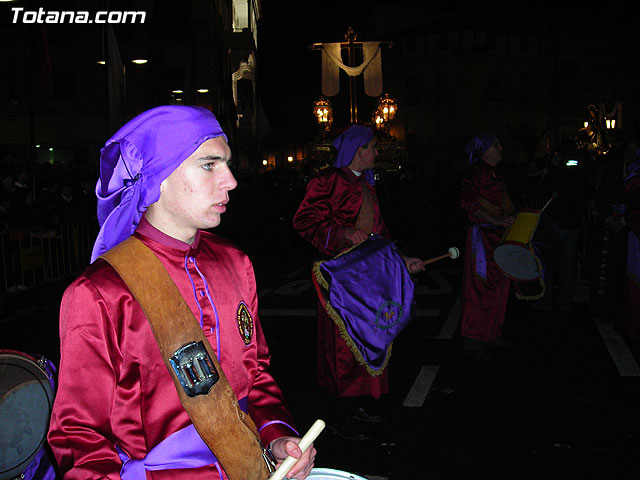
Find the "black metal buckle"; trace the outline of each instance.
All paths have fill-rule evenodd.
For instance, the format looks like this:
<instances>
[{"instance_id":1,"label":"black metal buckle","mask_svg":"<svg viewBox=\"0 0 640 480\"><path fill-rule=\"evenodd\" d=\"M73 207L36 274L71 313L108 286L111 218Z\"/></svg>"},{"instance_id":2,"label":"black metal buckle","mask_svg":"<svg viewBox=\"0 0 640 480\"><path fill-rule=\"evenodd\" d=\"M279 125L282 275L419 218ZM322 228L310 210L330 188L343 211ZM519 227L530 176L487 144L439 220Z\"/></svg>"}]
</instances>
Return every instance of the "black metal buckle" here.
<instances>
[{"instance_id":1,"label":"black metal buckle","mask_svg":"<svg viewBox=\"0 0 640 480\"><path fill-rule=\"evenodd\" d=\"M169 361L186 394L190 397L198 395L207 395L212 387L217 383L220 377L202 341L197 342L192 342L182 347L176 351Z\"/></svg>"}]
</instances>

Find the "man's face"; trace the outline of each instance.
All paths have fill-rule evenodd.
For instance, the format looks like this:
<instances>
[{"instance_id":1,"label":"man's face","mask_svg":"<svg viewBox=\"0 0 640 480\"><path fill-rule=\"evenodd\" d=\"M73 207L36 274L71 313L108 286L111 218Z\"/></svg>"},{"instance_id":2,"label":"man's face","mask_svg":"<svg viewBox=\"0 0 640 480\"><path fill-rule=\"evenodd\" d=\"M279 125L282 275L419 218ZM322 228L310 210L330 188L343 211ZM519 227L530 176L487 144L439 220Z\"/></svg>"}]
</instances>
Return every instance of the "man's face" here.
<instances>
[{"instance_id":1,"label":"man's face","mask_svg":"<svg viewBox=\"0 0 640 480\"><path fill-rule=\"evenodd\" d=\"M361 147L358 149L358 153L361 159L361 163L360 165L363 170L374 168L375 163L375 159L378 155L377 144L377 139L373 138L366 147Z\"/></svg>"},{"instance_id":2,"label":"man's face","mask_svg":"<svg viewBox=\"0 0 640 480\"><path fill-rule=\"evenodd\" d=\"M502 154L503 148L497 138L492 145L481 157L484 161L490 165L495 166L502 160Z\"/></svg>"},{"instance_id":3,"label":"man's face","mask_svg":"<svg viewBox=\"0 0 640 480\"><path fill-rule=\"evenodd\" d=\"M224 137L215 137L204 142L161 184L161 195L158 201L149 207L148 212L149 221L163 232L173 237L190 243L197 229L209 229L219 225L229 199L229 191L236 187L237 183L229 167L231 152Z\"/></svg>"}]
</instances>

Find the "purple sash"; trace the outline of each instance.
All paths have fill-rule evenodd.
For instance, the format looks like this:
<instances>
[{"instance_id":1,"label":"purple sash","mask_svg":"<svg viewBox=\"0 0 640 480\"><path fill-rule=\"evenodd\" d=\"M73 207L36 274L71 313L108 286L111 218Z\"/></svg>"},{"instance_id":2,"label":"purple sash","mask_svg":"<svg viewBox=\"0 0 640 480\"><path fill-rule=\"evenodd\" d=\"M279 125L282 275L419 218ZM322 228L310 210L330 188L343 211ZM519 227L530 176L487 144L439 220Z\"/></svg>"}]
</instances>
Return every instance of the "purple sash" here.
<instances>
[{"instance_id":1,"label":"purple sash","mask_svg":"<svg viewBox=\"0 0 640 480\"><path fill-rule=\"evenodd\" d=\"M475 272L481 277L486 280L487 276L487 264L486 251L482 240L481 227L485 225L473 224L471 233L472 237L471 241L472 247L472 251L475 257Z\"/></svg>"},{"instance_id":2,"label":"purple sash","mask_svg":"<svg viewBox=\"0 0 640 480\"><path fill-rule=\"evenodd\" d=\"M193 424L190 425L170 435L154 447L141 459L130 459L116 444L116 449L123 463L120 473L122 480L146 480L146 471L151 471L171 469L196 468L211 465L215 465L219 473L220 479L223 479L222 470L217 459L198 434ZM241 409L246 413L248 408L248 398L245 397L238 402Z\"/></svg>"},{"instance_id":3,"label":"purple sash","mask_svg":"<svg viewBox=\"0 0 640 480\"><path fill-rule=\"evenodd\" d=\"M218 460L198 434L193 424L190 425L170 435L150 450L143 459L132 460L116 444L116 449L123 464L120 473L122 480L146 480L146 471L152 471L172 469L197 468L212 465L218 470L220 480L224 478L223 470ZM241 410L247 413L248 409L248 397L244 397L238 401ZM260 431L267 426L277 423L284 424L297 434L296 430L284 422L278 421L271 421L261 426Z\"/></svg>"},{"instance_id":4,"label":"purple sash","mask_svg":"<svg viewBox=\"0 0 640 480\"><path fill-rule=\"evenodd\" d=\"M395 245L388 240L373 233L365 242L329 260L315 262L313 279L321 302L338 327L341 334L357 359L372 376L380 375L386 366L390 357L392 342L411 320L413 303L414 283Z\"/></svg>"},{"instance_id":5,"label":"purple sash","mask_svg":"<svg viewBox=\"0 0 640 480\"><path fill-rule=\"evenodd\" d=\"M51 457L43 446L38 452L33 460L22 473L22 477L17 477L27 480L55 480L62 477L58 477L52 463Z\"/></svg>"}]
</instances>

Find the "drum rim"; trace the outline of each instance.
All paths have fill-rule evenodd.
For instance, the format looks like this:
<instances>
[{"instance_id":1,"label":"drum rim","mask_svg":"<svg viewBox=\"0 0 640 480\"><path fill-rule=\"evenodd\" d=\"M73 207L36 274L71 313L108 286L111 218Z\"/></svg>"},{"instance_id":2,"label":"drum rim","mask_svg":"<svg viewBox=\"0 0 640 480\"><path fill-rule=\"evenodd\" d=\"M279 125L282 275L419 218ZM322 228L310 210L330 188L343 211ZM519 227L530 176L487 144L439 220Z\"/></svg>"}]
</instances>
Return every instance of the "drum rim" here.
<instances>
[{"instance_id":1,"label":"drum rim","mask_svg":"<svg viewBox=\"0 0 640 480\"><path fill-rule=\"evenodd\" d=\"M308 478L313 479L314 474L323 475L333 475L333 477L329 477L329 480L333 479L338 480L366 480L366 478L360 475L346 471L330 468L318 467L314 467L311 471Z\"/></svg>"},{"instance_id":2,"label":"drum rim","mask_svg":"<svg viewBox=\"0 0 640 480\"><path fill-rule=\"evenodd\" d=\"M55 395L50 382L48 373L40 363L38 359L32 355L20 351L9 349L0 349L0 366L5 365L10 365L17 368L22 368L35 377L34 380L38 382L43 389L47 398L50 418ZM46 442L47 428L37 447L23 460L18 464L0 472L0 480L8 480L20 475L34 460ZM23 365L18 365L9 361L18 359L28 364L32 368L30 369Z\"/></svg>"}]
</instances>

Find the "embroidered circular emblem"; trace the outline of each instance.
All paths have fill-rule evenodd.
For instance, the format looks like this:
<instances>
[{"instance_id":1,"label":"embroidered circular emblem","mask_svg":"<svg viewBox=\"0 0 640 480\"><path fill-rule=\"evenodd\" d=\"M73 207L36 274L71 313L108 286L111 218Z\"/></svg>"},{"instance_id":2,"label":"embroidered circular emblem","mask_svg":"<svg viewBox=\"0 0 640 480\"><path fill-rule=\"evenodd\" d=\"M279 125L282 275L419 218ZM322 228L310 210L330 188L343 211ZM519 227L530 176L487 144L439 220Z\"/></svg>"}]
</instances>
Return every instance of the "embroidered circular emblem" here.
<instances>
[{"instance_id":1,"label":"embroidered circular emblem","mask_svg":"<svg viewBox=\"0 0 640 480\"><path fill-rule=\"evenodd\" d=\"M390 301L385 301L378 309L376 313L376 318L374 324L375 327L382 330L387 330L393 327L398 323L402 316L402 305L396 302Z\"/></svg>"},{"instance_id":2,"label":"embroidered circular emblem","mask_svg":"<svg viewBox=\"0 0 640 480\"><path fill-rule=\"evenodd\" d=\"M237 322L239 330L245 344L245 345L249 345L252 339L253 333L253 320L250 313L248 308L244 302L240 302L237 311Z\"/></svg>"}]
</instances>

